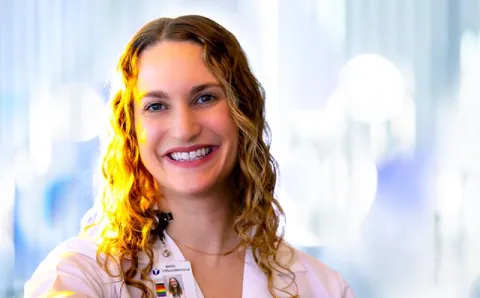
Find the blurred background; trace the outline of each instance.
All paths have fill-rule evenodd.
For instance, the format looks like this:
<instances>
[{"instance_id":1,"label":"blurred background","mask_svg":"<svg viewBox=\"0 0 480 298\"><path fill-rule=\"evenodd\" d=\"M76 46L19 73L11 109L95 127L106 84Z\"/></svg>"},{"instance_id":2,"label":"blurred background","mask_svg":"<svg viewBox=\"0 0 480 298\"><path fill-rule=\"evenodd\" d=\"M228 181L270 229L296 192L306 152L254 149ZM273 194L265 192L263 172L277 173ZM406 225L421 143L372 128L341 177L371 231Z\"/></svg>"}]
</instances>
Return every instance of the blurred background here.
<instances>
[{"instance_id":1,"label":"blurred background","mask_svg":"<svg viewBox=\"0 0 480 298\"><path fill-rule=\"evenodd\" d=\"M0 0L0 297L22 297L23 285L49 251L64 240L78 233L81 218L94 202L94 183L98 154L98 139L109 86L117 59L130 38L145 22L158 17L194 13L213 18L236 34L247 53L253 69L267 91L267 112L273 135L273 153L280 165L281 175L277 194L287 214L287 239L295 246L315 256L342 273L360 298L396 297L480 297L480 17L480 0L207 0L199 1L177 0L99 0L72 1L52 0Z\"/></svg>"}]
</instances>

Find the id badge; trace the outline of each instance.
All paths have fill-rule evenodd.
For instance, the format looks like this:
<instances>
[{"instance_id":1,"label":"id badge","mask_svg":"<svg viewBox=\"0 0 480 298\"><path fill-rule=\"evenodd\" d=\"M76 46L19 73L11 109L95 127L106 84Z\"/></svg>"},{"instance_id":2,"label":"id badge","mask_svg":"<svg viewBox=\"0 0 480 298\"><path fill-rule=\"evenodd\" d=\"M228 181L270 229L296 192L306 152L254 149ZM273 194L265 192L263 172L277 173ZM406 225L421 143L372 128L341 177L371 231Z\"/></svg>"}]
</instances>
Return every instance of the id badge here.
<instances>
[{"instance_id":1,"label":"id badge","mask_svg":"<svg viewBox=\"0 0 480 298\"><path fill-rule=\"evenodd\" d=\"M162 264L152 270L152 278L155 284L155 289L156 297L188 298L197 298L198 296L195 282L190 262L186 261L181 262L175 262Z\"/></svg>"}]
</instances>

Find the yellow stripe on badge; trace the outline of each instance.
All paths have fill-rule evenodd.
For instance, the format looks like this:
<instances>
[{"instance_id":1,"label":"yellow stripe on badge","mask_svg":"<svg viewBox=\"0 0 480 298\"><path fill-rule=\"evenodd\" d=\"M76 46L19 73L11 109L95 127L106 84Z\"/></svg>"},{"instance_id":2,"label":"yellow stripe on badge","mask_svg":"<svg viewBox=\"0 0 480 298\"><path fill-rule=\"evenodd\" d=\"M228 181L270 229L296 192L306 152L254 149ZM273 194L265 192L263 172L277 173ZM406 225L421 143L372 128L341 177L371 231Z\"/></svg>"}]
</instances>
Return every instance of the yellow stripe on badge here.
<instances>
[{"instance_id":1,"label":"yellow stripe on badge","mask_svg":"<svg viewBox=\"0 0 480 298\"><path fill-rule=\"evenodd\" d=\"M71 297L77 293L70 291L49 291L49 292L40 296L42 298L56 298Z\"/></svg>"}]
</instances>

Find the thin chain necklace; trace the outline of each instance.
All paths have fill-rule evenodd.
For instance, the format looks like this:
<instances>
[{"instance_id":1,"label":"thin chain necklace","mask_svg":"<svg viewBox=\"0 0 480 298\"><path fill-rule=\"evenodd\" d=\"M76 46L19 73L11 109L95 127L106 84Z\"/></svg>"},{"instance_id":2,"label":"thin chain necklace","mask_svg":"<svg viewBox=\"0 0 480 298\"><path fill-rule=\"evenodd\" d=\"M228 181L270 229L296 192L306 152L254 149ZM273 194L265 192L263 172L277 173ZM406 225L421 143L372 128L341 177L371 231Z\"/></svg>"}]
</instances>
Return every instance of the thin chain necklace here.
<instances>
[{"instance_id":1,"label":"thin chain necklace","mask_svg":"<svg viewBox=\"0 0 480 298\"><path fill-rule=\"evenodd\" d=\"M229 255L234 252L237 251L240 246L240 243L239 243L232 249L222 253L211 253L198 250L192 247L182 243L175 239L170 235L169 235L172 240L181 245L191 250L200 254L212 256L225 256Z\"/></svg>"},{"instance_id":2,"label":"thin chain necklace","mask_svg":"<svg viewBox=\"0 0 480 298\"><path fill-rule=\"evenodd\" d=\"M157 235L158 235L164 247L162 253L164 257L170 257L171 253L167 246L165 236L165 231L167 226L169 222L173 221L173 216L171 212L165 213L166 212L157 211L156 214L158 220L158 224L152 232ZM189 249L200 254L212 256L226 256L238 250L240 246L240 242L232 249L226 252L222 253L210 253L198 250L194 248L182 243L170 236L171 239L177 243L180 244Z\"/></svg>"}]
</instances>

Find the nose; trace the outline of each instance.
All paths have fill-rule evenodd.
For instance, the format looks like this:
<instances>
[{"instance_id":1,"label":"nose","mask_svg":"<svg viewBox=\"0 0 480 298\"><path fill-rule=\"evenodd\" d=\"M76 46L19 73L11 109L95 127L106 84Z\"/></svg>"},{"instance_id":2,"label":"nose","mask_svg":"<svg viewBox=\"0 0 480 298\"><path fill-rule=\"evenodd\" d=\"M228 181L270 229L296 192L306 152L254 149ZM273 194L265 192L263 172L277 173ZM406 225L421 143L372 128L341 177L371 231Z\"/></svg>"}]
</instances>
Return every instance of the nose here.
<instances>
[{"instance_id":1,"label":"nose","mask_svg":"<svg viewBox=\"0 0 480 298\"><path fill-rule=\"evenodd\" d=\"M201 130L201 126L198 122L195 113L188 107L183 107L175 110L172 114L170 129L172 137L173 137L183 142L187 142L193 140L197 136L198 136Z\"/></svg>"}]
</instances>

